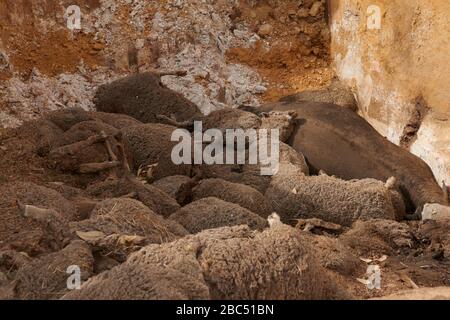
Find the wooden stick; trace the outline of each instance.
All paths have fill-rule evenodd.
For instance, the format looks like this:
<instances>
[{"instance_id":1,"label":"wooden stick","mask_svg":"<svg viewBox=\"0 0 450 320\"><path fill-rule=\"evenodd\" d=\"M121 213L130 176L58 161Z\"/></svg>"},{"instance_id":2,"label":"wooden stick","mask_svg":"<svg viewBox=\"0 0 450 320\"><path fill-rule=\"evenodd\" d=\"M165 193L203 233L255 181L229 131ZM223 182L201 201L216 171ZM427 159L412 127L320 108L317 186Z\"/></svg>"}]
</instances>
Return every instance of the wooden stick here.
<instances>
[{"instance_id":1,"label":"wooden stick","mask_svg":"<svg viewBox=\"0 0 450 320\"><path fill-rule=\"evenodd\" d=\"M104 142L109 156L111 161L118 161L118 159L116 155L113 151L112 145L110 139L112 138L108 137L105 137L105 141ZM102 132L102 136L104 134L103 130Z\"/></svg>"},{"instance_id":2,"label":"wooden stick","mask_svg":"<svg viewBox=\"0 0 450 320\"><path fill-rule=\"evenodd\" d=\"M156 75L160 77L167 76L176 76L183 77L187 75L187 71L185 70L177 70L175 71L167 71L155 72Z\"/></svg>"}]
</instances>

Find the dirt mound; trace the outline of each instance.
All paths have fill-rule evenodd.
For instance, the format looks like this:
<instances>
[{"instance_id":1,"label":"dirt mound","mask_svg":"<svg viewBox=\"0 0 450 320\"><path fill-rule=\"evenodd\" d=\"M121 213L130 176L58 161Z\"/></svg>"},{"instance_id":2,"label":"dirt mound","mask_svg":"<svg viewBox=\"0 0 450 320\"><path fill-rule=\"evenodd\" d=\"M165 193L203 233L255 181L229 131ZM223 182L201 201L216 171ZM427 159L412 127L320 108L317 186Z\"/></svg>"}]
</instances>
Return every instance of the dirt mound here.
<instances>
[{"instance_id":1,"label":"dirt mound","mask_svg":"<svg viewBox=\"0 0 450 320\"><path fill-rule=\"evenodd\" d=\"M450 258L450 221L443 220L425 220L420 223L415 233L415 237L416 237L423 243L430 245L423 251L423 255L431 259L438 260L444 260Z\"/></svg>"},{"instance_id":2,"label":"dirt mound","mask_svg":"<svg viewBox=\"0 0 450 320\"><path fill-rule=\"evenodd\" d=\"M181 95L163 86L158 75L150 73L143 73L130 76L99 87L94 99L97 110L110 113L119 113L128 115L144 123L156 123L160 122L157 116L162 115L169 117L174 116L177 121L186 121L201 113L193 103L186 99Z\"/></svg>"},{"instance_id":3,"label":"dirt mound","mask_svg":"<svg viewBox=\"0 0 450 320\"><path fill-rule=\"evenodd\" d=\"M209 197L194 202L182 208L170 216L169 218L180 223L182 225L191 233L197 233L204 230L217 228L221 227L241 225L247 225L252 229L256 229L261 230L267 227L267 221L256 214L236 204L223 201L217 198Z\"/></svg>"},{"instance_id":4,"label":"dirt mound","mask_svg":"<svg viewBox=\"0 0 450 320\"><path fill-rule=\"evenodd\" d=\"M220 179L208 179L200 182L193 190L193 201L210 197L215 197L225 201L237 204L265 218L273 212L271 206L260 192L249 186L230 182Z\"/></svg>"}]
</instances>

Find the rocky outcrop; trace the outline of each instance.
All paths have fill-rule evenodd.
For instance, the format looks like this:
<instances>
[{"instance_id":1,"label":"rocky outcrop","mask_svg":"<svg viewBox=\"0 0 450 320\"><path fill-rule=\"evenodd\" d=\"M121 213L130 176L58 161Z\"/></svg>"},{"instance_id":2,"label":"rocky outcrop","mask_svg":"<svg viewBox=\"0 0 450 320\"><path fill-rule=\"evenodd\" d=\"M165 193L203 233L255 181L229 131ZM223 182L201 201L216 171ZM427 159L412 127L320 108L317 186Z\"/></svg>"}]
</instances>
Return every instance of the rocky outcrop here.
<instances>
[{"instance_id":1,"label":"rocky outcrop","mask_svg":"<svg viewBox=\"0 0 450 320\"><path fill-rule=\"evenodd\" d=\"M400 144L404 136L410 134L408 148L427 162L440 182L444 180L450 185L450 151L447 147L450 143L449 127L450 103L450 66L448 60L450 28L448 22L449 2L445 0L383 0L372 2L361 0L328 0L329 3L333 62L338 77L351 86L356 94L359 106L359 112L383 135L396 144Z\"/></svg>"}]
</instances>

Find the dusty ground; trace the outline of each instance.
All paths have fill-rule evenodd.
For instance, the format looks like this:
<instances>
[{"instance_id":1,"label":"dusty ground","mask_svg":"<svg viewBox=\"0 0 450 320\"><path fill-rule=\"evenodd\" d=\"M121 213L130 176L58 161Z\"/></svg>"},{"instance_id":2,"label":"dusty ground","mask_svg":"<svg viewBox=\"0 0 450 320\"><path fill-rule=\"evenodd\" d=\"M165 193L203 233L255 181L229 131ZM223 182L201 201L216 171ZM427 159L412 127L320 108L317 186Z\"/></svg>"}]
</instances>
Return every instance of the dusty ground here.
<instances>
[{"instance_id":1,"label":"dusty ground","mask_svg":"<svg viewBox=\"0 0 450 320\"><path fill-rule=\"evenodd\" d=\"M369 123L381 134L394 143L401 144L429 164L438 181L443 181L450 185L450 148L450 137L448 133L450 126L450 64L448 59L450 30L448 20L449 2L444 0L380 0L375 3L369 0L330 0L330 25L332 32L331 55L338 77L353 87L360 106L360 112ZM367 22L372 18L367 12L370 5L376 5L380 8L381 22L380 29L367 29ZM410 143L404 144L405 136ZM421 110L426 107L426 113Z\"/></svg>"}]
</instances>

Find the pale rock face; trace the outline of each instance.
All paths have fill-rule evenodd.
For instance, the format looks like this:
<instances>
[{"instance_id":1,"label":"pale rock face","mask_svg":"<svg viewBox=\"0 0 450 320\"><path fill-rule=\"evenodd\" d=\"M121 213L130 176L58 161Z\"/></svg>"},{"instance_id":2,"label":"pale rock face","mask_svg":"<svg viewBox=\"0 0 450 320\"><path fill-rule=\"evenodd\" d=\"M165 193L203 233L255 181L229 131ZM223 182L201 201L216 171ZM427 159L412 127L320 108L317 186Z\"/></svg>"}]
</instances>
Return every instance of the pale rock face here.
<instances>
[{"instance_id":1,"label":"pale rock face","mask_svg":"<svg viewBox=\"0 0 450 320\"><path fill-rule=\"evenodd\" d=\"M450 64L448 59L450 28L448 17L450 2L443 0L412 1L408 0L377 0L375 10L373 1L361 0L329 0L332 47L332 56L338 77L352 87L357 97L360 114L383 135L396 144L400 143L405 128L411 120L416 110L416 99L422 97L429 111L422 119L420 128L409 146L411 151L429 164L439 182L444 181L450 185L450 97Z\"/></svg>"}]
</instances>

